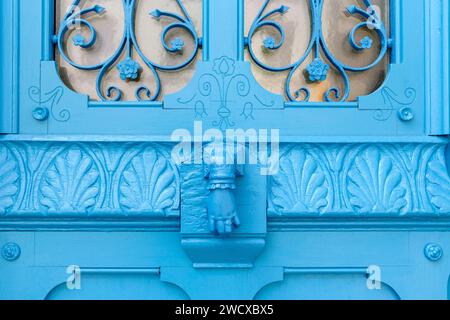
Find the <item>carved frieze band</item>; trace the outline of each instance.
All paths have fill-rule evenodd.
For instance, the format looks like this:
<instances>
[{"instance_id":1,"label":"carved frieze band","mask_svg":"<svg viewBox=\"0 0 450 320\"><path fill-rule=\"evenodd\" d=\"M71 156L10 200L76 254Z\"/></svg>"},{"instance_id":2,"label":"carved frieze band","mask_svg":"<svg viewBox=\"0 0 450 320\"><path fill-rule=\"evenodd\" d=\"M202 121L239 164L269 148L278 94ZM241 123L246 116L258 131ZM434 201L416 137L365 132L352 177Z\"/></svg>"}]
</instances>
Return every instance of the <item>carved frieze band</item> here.
<instances>
[{"instance_id":1,"label":"carved frieze band","mask_svg":"<svg viewBox=\"0 0 450 320\"><path fill-rule=\"evenodd\" d=\"M445 145L430 144L304 144L302 145L289 145L284 147L280 161L280 169L278 174L270 178L269 186L269 215L273 217L345 216L398 217L406 216L421 217L450 216L450 181L445 160Z\"/></svg>"},{"instance_id":2,"label":"carved frieze band","mask_svg":"<svg viewBox=\"0 0 450 320\"><path fill-rule=\"evenodd\" d=\"M0 216L9 217L39 216L60 218L69 217L127 217L132 216L153 217L178 216L180 203L180 179L178 169L170 160L171 145L128 142L119 143L89 142L4 142L0 144ZM445 161L445 145L437 144L297 144L282 146L280 169L277 175L269 177L268 198L268 214L272 217L348 216L389 217L427 217L450 216L450 180ZM196 189L202 199L207 195L202 188L193 188L189 192L189 197L194 200Z\"/></svg>"},{"instance_id":3,"label":"carved frieze band","mask_svg":"<svg viewBox=\"0 0 450 320\"><path fill-rule=\"evenodd\" d=\"M0 142L0 216L22 216L26 215L56 217L97 217L154 216L177 216L179 212L179 181L177 169L170 161L170 149L164 145L137 143L90 143L30 142Z\"/></svg>"}]
</instances>

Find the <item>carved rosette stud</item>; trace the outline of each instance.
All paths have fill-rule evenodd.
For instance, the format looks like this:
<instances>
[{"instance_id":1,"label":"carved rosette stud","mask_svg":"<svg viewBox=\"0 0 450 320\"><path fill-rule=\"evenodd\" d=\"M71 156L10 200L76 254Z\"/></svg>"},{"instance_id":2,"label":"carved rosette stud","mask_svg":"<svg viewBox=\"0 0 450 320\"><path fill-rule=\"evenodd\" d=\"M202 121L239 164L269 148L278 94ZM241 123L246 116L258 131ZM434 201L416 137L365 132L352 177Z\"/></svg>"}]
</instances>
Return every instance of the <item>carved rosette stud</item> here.
<instances>
[{"instance_id":1,"label":"carved rosette stud","mask_svg":"<svg viewBox=\"0 0 450 320\"><path fill-rule=\"evenodd\" d=\"M20 257L21 251L20 247L18 244L11 242L7 242L9 243L4 244L1 250L1 254L4 259L11 262L16 260Z\"/></svg>"},{"instance_id":2,"label":"carved rosette stud","mask_svg":"<svg viewBox=\"0 0 450 320\"><path fill-rule=\"evenodd\" d=\"M438 261L442 258L443 254L443 250L441 246L437 244L431 243L425 246L424 253L427 259L434 262Z\"/></svg>"},{"instance_id":3,"label":"carved rosette stud","mask_svg":"<svg viewBox=\"0 0 450 320\"><path fill-rule=\"evenodd\" d=\"M398 115L400 119L401 120L405 122L412 121L414 118L414 114L413 110L409 107L403 107L398 111Z\"/></svg>"},{"instance_id":4,"label":"carved rosette stud","mask_svg":"<svg viewBox=\"0 0 450 320\"><path fill-rule=\"evenodd\" d=\"M210 191L207 204L209 231L222 235L231 233L233 229L240 226L240 221L238 216L235 196L234 191L236 188L236 179L238 176L242 176L242 170L239 170L238 165L216 164L213 163L206 166L205 178L209 180L208 188Z\"/></svg>"}]
</instances>

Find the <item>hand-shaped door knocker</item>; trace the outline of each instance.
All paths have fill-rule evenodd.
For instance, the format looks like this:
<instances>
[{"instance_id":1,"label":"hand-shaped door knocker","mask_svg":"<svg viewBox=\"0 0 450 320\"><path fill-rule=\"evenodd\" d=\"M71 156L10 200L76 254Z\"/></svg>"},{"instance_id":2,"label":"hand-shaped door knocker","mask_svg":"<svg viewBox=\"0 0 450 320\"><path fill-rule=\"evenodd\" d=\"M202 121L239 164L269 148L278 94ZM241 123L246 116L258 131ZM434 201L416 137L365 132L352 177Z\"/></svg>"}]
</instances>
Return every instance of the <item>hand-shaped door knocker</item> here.
<instances>
[{"instance_id":1,"label":"hand-shaped door knocker","mask_svg":"<svg viewBox=\"0 0 450 320\"><path fill-rule=\"evenodd\" d=\"M210 191L207 207L208 213L208 225L210 231L221 235L231 233L233 229L240 226L240 221L238 216L235 196L234 191L236 188L236 177L243 175L242 169L236 165L226 165L211 164L206 167L205 179L206 177L209 181L208 188Z\"/></svg>"}]
</instances>

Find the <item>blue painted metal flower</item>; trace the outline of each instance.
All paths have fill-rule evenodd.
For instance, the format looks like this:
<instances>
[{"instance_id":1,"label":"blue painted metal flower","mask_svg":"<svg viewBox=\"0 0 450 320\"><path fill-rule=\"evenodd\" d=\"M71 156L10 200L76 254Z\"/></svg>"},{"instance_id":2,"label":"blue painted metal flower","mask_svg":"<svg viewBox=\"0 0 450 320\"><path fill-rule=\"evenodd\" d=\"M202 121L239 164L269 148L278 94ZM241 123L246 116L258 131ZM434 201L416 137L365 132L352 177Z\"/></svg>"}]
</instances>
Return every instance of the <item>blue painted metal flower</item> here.
<instances>
[{"instance_id":1,"label":"blue painted metal flower","mask_svg":"<svg viewBox=\"0 0 450 320\"><path fill-rule=\"evenodd\" d=\"M120 62L117 66L117 68L120 74L121 79L125 81L126 80L136 80L139 78L139 74L141 70L141 68L139 64L131 58L127 57L126 59Z\"/></svg>"},{"instance_id":2,"label":"blue painted metal flower","mask_svg":"<svg viewBox=\"0 0 450 320\"><path fill-rule=\"evenodd\" d=\"M315 82L322 81L326 80L327 75L330 67L319 58L315 58L312 63L307 66L306 71L307 71L309 75L309 79L311 82Z\"/></svg>"},{"instance_id":3,"label":"blue painted metal flower","mask_svg":"<svg viewBox=\"0 0 450 320\"><path fill-rule=\"evenodd\" d=\"M73 45L76 46L83 47L85 45L85 41L84 37L80 34L76 34L72 39Z\"/></svg>"},{"instance_id":4,"label":"blue painted metal flower","mask_svg":"<svg viewBox=\"0 0 450 320\"><path fill-rule=\"evenodd\" d=\"M372 48L373 42L372 38L368 36L367 36L363 38L360 43L361 44L361 48L364 49L368 49Z\"/></svg>"},{"instance_id":5,"label":"blue painted metal flower","mask_svg":"<svg viewBox=\"0 0 450 320\"><path fill-rule=\"evenodd\" d=\"M171 41L171 45L172 49L176 52L181 52L183 49L185 44L182 38L177 38L179 37L175 38Z\"/></svg>"},{"instance_id":6,"label":"blue painted metal flower","mask_svg":"<svg viewBox=\"0 0 450 320\"><path fill-rule=\"evenodd\" d=\"M214 60L214 67L213 69L216 74L226 77L227 76L233 75L235 70L235 62L233 59L224 56L224 57L219 58Z\"/></svg>"},{"instance_id":7,"label":"blue painted metal flower","mask_svg":"<svg viewBox=\"0 0 450 320\"><path fill-rule=\"evenodd\" d=\"M273 37L269 36L270 37L265 38L263 42L264 49L265 48L271 50L275 49L276 43L275 39Z\"/></svg>"}]
</instances>

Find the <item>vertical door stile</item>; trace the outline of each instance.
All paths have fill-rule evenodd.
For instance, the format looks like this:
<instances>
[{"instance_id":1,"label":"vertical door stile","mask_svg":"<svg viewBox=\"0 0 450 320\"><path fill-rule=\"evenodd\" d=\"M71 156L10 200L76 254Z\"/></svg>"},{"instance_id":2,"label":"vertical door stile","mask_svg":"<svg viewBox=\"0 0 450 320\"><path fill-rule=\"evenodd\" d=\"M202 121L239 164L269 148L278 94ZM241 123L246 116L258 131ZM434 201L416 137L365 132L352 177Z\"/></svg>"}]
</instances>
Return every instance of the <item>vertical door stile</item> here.
<instances>
[{"instance_id":1,"label":"vertical door stile","mask_svg":"<svg viewBox=\"0 0 450 320\"><path fill-rule=\"evenodd\" d=\"M2 21L0 24L0 33L2 36L0 40L0 63L2 67L0 77L0 134L17 133L17 129L18 103L17 98L18 72L18 38L19 26L18 13L19 1L13 0L5 0L0 2L0 14L2 17Z\"/></svg>"}]
</instances>

